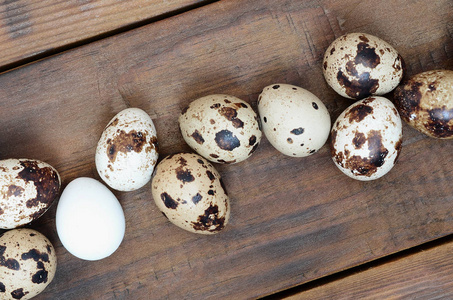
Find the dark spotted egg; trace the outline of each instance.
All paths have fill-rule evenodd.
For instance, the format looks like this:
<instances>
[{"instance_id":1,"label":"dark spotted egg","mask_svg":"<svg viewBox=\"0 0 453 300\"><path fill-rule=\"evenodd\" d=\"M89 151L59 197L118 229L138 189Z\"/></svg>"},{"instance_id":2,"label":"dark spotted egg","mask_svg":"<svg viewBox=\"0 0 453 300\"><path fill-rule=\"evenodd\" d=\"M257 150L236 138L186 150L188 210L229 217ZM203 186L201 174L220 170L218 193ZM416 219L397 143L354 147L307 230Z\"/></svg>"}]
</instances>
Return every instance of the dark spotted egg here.
<instances>
[{"instance_id":1,"label":"dark spotted egg","mask_svg":"<svg viewBox=\"0 0 453 300\"><path fill-rule=\"evenodd\" d=\"M152 120L146 112L138 108L128 108L121 111L115 116L112 119L105 128L97 145L95 159L97 171L104 182L113 189L121 191L131 191L139 189L149 182L158 158L158 147L156 130Z\"/></svg>"},{"instance_id":2,"label":"dark spotted egg","mask_svg":"<svg viewBox=\"0 0 453 300\"><path fill-rule=\"evenodd\" d=\"M157 206L166 218L168 218L172 223L181 228L191 232L203 234L213 234L218 232L223 229L228 222L230 214L230 209L229 198L225 189L222 183L220 175L210 162L198 155L191 153L180 153L165 157L157 166L155 174L152 180L152 196Z\"/></svg>"},{"instance_id":3,"label":"dark spotted egg","mask_svg":"<svg viewBox=\"0 0 453 300\"><path fill-rule=\"evenodd\" d=\"M395 89L403 77L404 67L404 63L402 58L395 49L388 43L379 38L369 34L361 33L349 33L338 38L332 42L325 52L323 63L323 70L324 76L328 84L339 94L344 97L357 100L365 98L371 95L383 95Z\"/></svg>"},{"instance_id":4,"label":"dark spotted egg","mask_svg":"<svg viewBox=\"0 0 453 300\"><path fill-rule=\"evenodd\" d=\"M396 89L394 95L394 101L401 116L410 126L431 137L442 139L453 139L453 70L432 70L417 74Z\"/></svg>"},{"instance_id":5,"label":"dark spotted egg","mask_svg":"<svg viewBox=\"0 0 453 300\"><path fill-rule=\"evenodd\" d=\"M30 299L39 294L52 282L56 271L57 263L57 257L53 246L49 240L43 235L37 231L31 229L21 228L7 231L0 235L0 299Z\"/></svg>"},{"instance_id":6,"label":"dark spotted egg","mask_svg":"<svg viewBox=\"0 0 453 300\"><path fill-rule=\"evenodd\" d=\"M258 99L258 108L263 132L268 140L277 150L286 155L296 157L303 157L308 156L318 151L326 142L329 135L331 123L330 115L326 107L319 98L307 90L293 85L285 84L273 84L264 88Z\"/></svg>"},{"instance_id":7,"label":"dark spotted egg","mask_svg":"<svg viewBox=\"0 0 453 300\"><path fill-rule=\"evenodd\" d=\"M389 172L395 164L402 148L402 126L400 117L395 107L391 101L383 97L377 96L372 96L355 103L342 112L335 122L331 131L331 154L334 162L339 169L345 174L352 178L363 181L373 180L381 177Z\"/></svg>"},{"instance_id":8,"label":"dark spotted egg","mask_svg":"<svg viewBox=\"0 0 453 300\"><path fill-rule=\"evenodd\" d=\"M184 139L189 146L199 154L210 161L218 163L237 163L249 158L257 148L261 139L262 134L259 127L258 118L251 106L246 102L233 96L218 94L203 97L193 101L182 112L179 118L179 123L181 132Z\"/></svg>"},{"instance_id":9,"label":"dark spotted egg","mask_svg":"<svg viewBox=\"0 0 453 300\"><path fill-rule=\"evenodd\" d=\"M29 223L38 218L45 213L52 204L59 194L61 182L60 177L56 169L44 162L38 160L28 159L7 159L0 161L0 228L7 229L15 228Z\"/></svg>"}]
</instances>

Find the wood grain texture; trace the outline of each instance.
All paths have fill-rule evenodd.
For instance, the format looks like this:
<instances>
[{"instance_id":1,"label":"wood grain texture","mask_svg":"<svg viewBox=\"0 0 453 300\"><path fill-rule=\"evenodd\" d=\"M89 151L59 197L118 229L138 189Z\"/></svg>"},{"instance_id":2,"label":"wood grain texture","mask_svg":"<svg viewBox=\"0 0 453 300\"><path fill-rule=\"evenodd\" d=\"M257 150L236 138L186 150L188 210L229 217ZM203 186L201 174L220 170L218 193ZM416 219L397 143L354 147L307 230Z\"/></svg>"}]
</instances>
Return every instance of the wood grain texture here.
<instances>
[{"instance_id":1,"label":"wood grain texture","mask_svg":"<svg viewBox=\"0 0 453 300\"><path fill-rule=\"evenodd\" d=\"M105 125L119 111L130 106L142 108L150 114L157 128L161 159L168 154L190 150L180 135L177 120L180 110L195 98L214 93L226 93L242 98L256 108L256 100L263 87L278 82L295 84L310 90L325 103L333 120L352 102L337 95L326 85L322 73L322 57L330 42L345 32L362 31L379 36L393 45L406 60L408 75L434 68L453 68L453 9L450 0L439 1L427 7L424 1L260 1L231 1L219 2L43 60L0 76L0 158L26 157L44 160L58 169L62 176L64 186L76 177L83 176L98 178L94 164L95 147ZM127 230L122 246L110 257L98 262L82 261L70 255L59 242L55 228L55 206L31 226L48 236L56 248L59 260L56 278L37 299L182 299L255 298L355 266L451 233L453 227L452 142L429 139L405 125L402 154L395 168L383 178L372 182L359 182L346 177L334 166L327 146L308 158L290 158L278 153L264 138L253 156L237 165L217 165L231 198L231 221L224 231L214 236L199 236L182 230L170 224L155 207L149 187L127 193L115 192L125 212Z\"/></svg>"},{"instance_id":2,"label":"wood grain texture","mask_svg":"<svg viewBox=\"0 0 453 300\"><path fill-rule=\"evenodd\" d=\"M453 283L450 276L453 272L453 264L451 263L453 250L453 243L450 241L449 243L442 245L401 258L386 263L386 264L356 273L349 276L285 298L283 299L289 300L298 299L302 300L307 299L313 300L320 299L453 299Z\"/></svg>"},{"instance_id":3,"label":"wood grain texture","mask_svg":"<svg viewBox=\"0 0 453 300\"><path fill-rule=\"evenodd\" d=\"M174 1L154 0L134 0L130 1L106 0L81 0L59 1L46 0L40 1L16 0L6 0L0 2L0 69L4 70L5 66L14 65L20 61L27 61L35 57L39 57L48 53L52 53L57 49L66 47L125 27L180 10L194 5L198 5L207 1L197 0L178 0Z\"/></svg>"}]
</instances>

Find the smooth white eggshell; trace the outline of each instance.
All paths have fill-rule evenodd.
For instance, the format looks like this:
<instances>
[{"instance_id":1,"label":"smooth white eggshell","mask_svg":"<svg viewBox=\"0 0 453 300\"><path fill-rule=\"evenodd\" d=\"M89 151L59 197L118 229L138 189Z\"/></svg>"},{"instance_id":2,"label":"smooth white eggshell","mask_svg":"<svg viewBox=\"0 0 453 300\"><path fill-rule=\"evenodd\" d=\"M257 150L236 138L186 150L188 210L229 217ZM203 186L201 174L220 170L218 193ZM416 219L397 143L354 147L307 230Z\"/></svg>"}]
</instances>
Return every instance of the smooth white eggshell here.
<instances>
[{"instance_id":1,"label":"smooth white eggshell","mask_svg":"<svg viewBox=\"0 0 453 300\"><path fill-rule=\"evenodd\" d=\"M365 33L348 33L334 40L326 50L323 61L323 70L324 76L328 84L339 94L344 97L357 100L365 98L371 95L383 95L391 91L396 88L403 77L404 69L404 61L395 48L385 41L375 36Z\"/></svg>"},{"instance_id":2,"label":"smooth white eggshell","mask_svg":"<svg viewBox=\"0 0 453 300\"><path fill-rule=\"evenodd\" d=\"M391 101L383 97L377 96L373 96L357 102L350 106L342 112L335 122L331 132L331 150L332 158L337 167L345 174L350 177L358 180L365 181L377 179L388 173L394 166L401 150L402 144L402 125L400 117L395 107Z\"/></svg>"},{"instance_id":3,"label":"smooth white eggshell","mask_svg":"<svg viewBox=\"0 0 453 300\"><path fill-rule=\"evenodd\" d=\"M58 204L56 215L56 226L58 235L63 245L70 253L79 258L86 260L99 260L109 256L116 251L123 239L125 232L125 219L122 207L113 193L104 185L95 179L84 177L80 177L70 182L63 191Z\"/></svg>"},{"instance_id":4,"label":"smooth white eggshell","mask_svg":"<svg viewBox=\"0 0 453 300\"><path fill-rule=\"evenodd\" d=\"M326 107L319 98L307 90L290 84L273 84L264 88L258 99L258 108L263 132L273 147L285 155L296 157L303 157L308 156L318 151L327 141L330 131L331 121L329 113Z\"/></svg>"},{"instance_id":5,"label":"smooth white eggshell","mask_svg":"<svg viewBox=\"0 0 453 300\"><path fill-rule=\"evenodd\" d=\"M234 96L220 94L216 94L199 98L191 102L188 107L183 110L179 118L180 129L183 137L187 144L200 155L213 162L231 164L240 162L250 157L257 148L261 139L262 134L259 127L258 118L251 106L246 102Z\"/></svg>"},{"instance_id":6,"label":"smooth white eggshell","mask_svg":"<svg viewBox=\"0 0 453 300\"><path fill-rule=\"evenodd\" d=\"M25 228L20 228L7 231L0 235L0 299L30 299L41 293L52 281L55 275L57 266L57 257L52 243L42 234L36 230Z\"/></svg>"},{"instance_id":7,"label":"smooth white eggshell","mask_svg":"<svg viewBox=\"0 0 453 300\"><path fill-rule=\"evenodd\" d=\"M113 189L121 191L130 191L139 189L149 182L158 158L156 129L150 116L144 111L138 108L127 108L118 113L108 124L104 130L97 145L95 159L97 171L104 182Z\"/></svg>"}]
</instances>

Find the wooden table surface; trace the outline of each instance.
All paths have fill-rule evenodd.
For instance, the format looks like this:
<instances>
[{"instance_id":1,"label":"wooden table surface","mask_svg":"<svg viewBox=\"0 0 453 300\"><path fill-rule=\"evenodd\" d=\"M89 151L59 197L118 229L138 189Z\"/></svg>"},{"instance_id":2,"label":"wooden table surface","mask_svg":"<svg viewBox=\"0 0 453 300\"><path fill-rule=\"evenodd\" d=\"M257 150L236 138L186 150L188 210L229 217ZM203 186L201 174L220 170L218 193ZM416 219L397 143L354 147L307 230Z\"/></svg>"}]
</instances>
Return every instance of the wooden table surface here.
<instances>
[{"instance_id":1,"label":"wooden table surface","mask_svg":"<svg viewBox=\"0 0 453 300\"><path fill-rule=\"evenodd\" d=\"M333 120L352 102L335 94L327 85L322 74L322 58L325 50L336 37L349 32L365 32L378 36L393 45L405 60L408 77L422 71L442 68L453 69L453 2L449 0L426 1L354 0L281 1L235 0L211 1L115 1L111 0L43 1L13 0L0 3L0 70L0 159L25 157L47 161L60 172L64 187L75 178L85 176L99 179L94 164L95 147L105 125L119 111L128 107L138 107L148 112L156 125L161 159L169 154L190 150L180 134L177 119L182 108L195 98L214 93L230 94L249 102L255 109L258 95L265 86L275 83L289 83L308 89L325 103ZM126 233L120 248L109 258L92 262L80 260L67 252L59 241L55 226L56 204L42 217L28 226L45 234L57 249L58 267L55 279L37 299L234 299L257 298L265 296L313 299L412 298L415 290L421 298L452 297L453 171L453 142L429 138L403 124L403 147L398 163L386 176L371 182L356 181L345 176L333 165L327 145L309 158L293 158L279 154L264 137L255 153L247 161L232 165L216 165L223 178L231 200L231 221L218 235L202 236L183 231L168 222L154 204L149 185L134 192L114 192L123 207L126 219Z\"/></svg>"}]
</instances>

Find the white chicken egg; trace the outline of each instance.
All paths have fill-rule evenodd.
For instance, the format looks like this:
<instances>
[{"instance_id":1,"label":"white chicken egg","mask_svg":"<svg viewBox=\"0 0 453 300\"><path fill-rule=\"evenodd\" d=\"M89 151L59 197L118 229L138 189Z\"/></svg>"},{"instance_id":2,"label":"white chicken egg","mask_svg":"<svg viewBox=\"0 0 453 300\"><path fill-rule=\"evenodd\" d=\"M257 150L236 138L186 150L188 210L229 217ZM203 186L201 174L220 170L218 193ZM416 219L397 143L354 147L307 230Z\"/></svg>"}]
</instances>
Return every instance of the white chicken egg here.
<instances>
[{"instance_id":1,"label":"white chicken egg","mask_svg":"<svg viewBox=\"0 0 453 300\"><path fill-rule=\"evenodd\" d=\"M56 215L56 226L58 235L63 246L72 254L80 259L89 260L99 260L107 257L114 253L122 242L125 232L125 219L122 207L115 196L108 188L98 181L94 179L85 177L80 177L70 182L63 191L58 204Z\"/></svg>"},{"instance_id":2,"label":"white chicken egg","mask_svg":"<svg viewBox=\"0 0 453 300\"><path fill-rule=\"evenodd\" d=\"M146 112L138 108L127 108L118 113L108 124L104 130L98 143L96 151L95 159L97 171L104 182L113 189L121 191L130 191L139 189L149 182L158 158L158 148L156 130L152 120Z\"/></svg>"},{"instance_id":3,"label":"white chicken egg","mask_svg":"<svg viewBox=\"0 0 453 300\"><path fill-rule=\"evenodd\" d=\"M331 121L329 113L326 107L320 99L307 90L290 84L273 84L264 88L258 99L258 108L263 132L272 146L285 155L296 157L303 157L308 156L316 152L326 143L330 131Z\"/></svg>"},{"instance_id":4,"label":"white chicken egg","mask_svg":"<svg viewBox=\"0 0 453 300\"><path fill-rule=\"evenodd\" d=\"M395 107L391 101L383 97L377 96L372 96L355 103L342 112L335 122L331 131L331 152L332 158L337 167L345 174L350 177L358 180L365 181L377 179L388 173L394 166L400 153L402 146L402 125L400 117Z\"/></svg>"}]
</instances>

